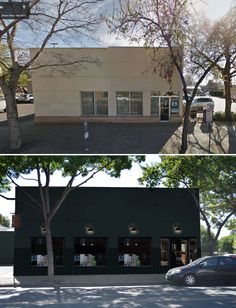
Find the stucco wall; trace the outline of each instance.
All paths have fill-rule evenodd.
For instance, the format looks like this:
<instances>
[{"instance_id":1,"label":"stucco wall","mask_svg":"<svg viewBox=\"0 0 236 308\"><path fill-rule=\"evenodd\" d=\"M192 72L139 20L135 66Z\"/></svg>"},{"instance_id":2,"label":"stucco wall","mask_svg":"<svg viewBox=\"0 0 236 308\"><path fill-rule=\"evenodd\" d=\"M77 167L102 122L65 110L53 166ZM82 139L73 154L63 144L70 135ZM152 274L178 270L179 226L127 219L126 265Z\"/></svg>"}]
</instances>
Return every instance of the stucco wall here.
<instances>
[{"instance_id":1,"label":"stucco wall","mask_svg":"<svg viewBox=\"0 0 236 308\"><path fill-rule=\"evenodd\" d=\"M143 117L149 117L151 112L150 103L150 99L151 91L170 91L170 86L166 80L160 77L158 73L154 74L151 62L151 52L139 47L110 47L108 48L77 48L73 49L59 48L46 49L35 64L35 67L47 64L51 65L70 61L73 65L51 67L43 66L43 68L32 71L33 91L35 99L35 110L36 120L47 120L46 116L55 121L54 117L81 117L81 91L108 91L108 117L103 117L102 121L110 116L117 117L116 95L116 91L143 91ZM173 77L171 91L180 91L181 97L179 120L182 118L182 86L176 71ZM31 49L31 58L37 51L37 49ZM166 48L159 51L162 55L166 53ZM76 63L81 59L85 61L82 63ZM125 117L121 117L121 121L125 121ZM173 121L178 117L174 116ZM96 117L98 121L100 117Z\"/></svg>"}]
</instances>

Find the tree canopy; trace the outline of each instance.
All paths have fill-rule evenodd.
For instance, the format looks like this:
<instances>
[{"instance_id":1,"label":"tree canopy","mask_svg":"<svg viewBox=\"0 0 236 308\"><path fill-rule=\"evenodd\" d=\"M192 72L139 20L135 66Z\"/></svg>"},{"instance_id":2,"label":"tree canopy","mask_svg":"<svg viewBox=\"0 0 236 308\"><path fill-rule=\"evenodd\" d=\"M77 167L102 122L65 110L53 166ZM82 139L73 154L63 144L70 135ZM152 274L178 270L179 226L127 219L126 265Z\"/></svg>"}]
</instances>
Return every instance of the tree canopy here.
<instances>
[{"instance_id":1,"label":"tree canopy","mask_svg":"<svg viewBox=\"0 0 236 308\"><path fill-rule=\"evenodd\" d=\"M222 229L231 218L233 218L236 212L236 172L235 168L236 164L236 157L232 156L189 156L185 157L181 156L161 156L161 163L143 167L143 175L139 181L149 187L154 187L161 184L167 187L180 187L187 188L193 199L206 225L209 238L209 253L213 254L216 243ZM212 229L217 229L215 236L212 239ZM200 203L198 199L198 191L195 190L199 188L200 196Z\"/></svg>"}]
</instances>

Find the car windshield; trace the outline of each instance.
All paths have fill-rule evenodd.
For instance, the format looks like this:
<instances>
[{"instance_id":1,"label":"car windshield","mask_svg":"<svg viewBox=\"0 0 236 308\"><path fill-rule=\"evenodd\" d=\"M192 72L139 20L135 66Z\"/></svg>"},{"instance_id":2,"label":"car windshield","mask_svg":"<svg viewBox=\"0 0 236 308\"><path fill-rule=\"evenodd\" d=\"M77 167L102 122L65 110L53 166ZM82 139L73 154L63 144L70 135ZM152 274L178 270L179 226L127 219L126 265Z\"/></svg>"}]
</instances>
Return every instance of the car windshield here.
<instances>
[{"instance_id":1,"label":"car windshield","mask_svg":"<svg viewBox=\"0 0 236 308\"><path fill-rule=\"evenodd\" d=\"M210 98L198 98L194 100L195 103L199 103L204 102L202 103L207 102L212 102L212 99Z\"/></svg>"},{"instance_id":2,"label":"car windshield","mask_svg":"<svg viewBox=\"0 0 236 308\"><path fill-rule=\"evenodd\" d=\"M206 259L208 259L208 257L203 257L198 259L197 259L194 261L188 264L187 266L197 265Z\"/></svg>"}]
</instances>

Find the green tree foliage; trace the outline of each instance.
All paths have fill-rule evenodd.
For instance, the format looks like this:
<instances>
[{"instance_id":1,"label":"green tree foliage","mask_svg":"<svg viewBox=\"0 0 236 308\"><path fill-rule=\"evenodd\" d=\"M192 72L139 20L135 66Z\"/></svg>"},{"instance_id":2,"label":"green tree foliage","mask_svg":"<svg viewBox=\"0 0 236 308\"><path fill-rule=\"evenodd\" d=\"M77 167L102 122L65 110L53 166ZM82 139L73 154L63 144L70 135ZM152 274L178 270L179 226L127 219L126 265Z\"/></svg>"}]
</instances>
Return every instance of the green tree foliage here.
<instances>
[{"instance_id":1,"label":"green tree foliage","mask_svg":"<svg viewBox=\"0 0 236 308\"><path fill-rule=\"evenodd\" d=\"M0 214L0 225L4 226L9 228L10 226L10 221L8 217L6 216L2 216L4 215Z\"/></svg>"},{"instance_id":2,"label":"green tree foliage","mask_svg":"<svg viewBox=\"0 0 236 308\"><path fill-rule=\"evenodd\" d=\"M53 281L54 277L54 264L52 244L51 224L61 206L71 191L84 184L94 177L98 173L102 171L113 177L119 177L123 169L131 169L133 161L140 161L144 159L141 157L117 156L0 156L0 179L3 184L3 190L10 189L10 185L19 186L18 181L21 178L27 178L32 180L37 183L40 197L40 202L26 192L25 193L30 205L34 207L42 216L45 229L45 233L47 249L48 263L48 275L49 281ZM52 175L59 171L61 172L61 176L67 178L67 183L60 196L54 203L51 202L49 197L50 181Z\"/></svg>"},{"instance_id":3,"label":"green tree foliage","mask_svg":"<svg viewBox=\"0 0 236 308\"><path fill-rule=\"evenodd\" d=\"M235 241L236 243L236 235L230 234L232 235L225 236L220 239L219 239L217 247L218 247L218 252L221 253L232 253L236 252Z\"/></svg>"},{"instance_id":4,"label":"green tree foliage","mask_svg":"<svg viewBox=\"0 0 236 308\"><path fill-rule=\"evenodd\" d=\"M228 221L233 218L236 212L236 194L235 190L236 184L236 157L232 156L189 156L185 157L181 156L161 156L161 162L150 166L143 167L143 176L139 181L149 187L154 187L162 184L167 187L183 187L187 188L193 199L200 213L201 217L205 222L209 239L209 249L208 254L213 254L221 231ZM212 237L212 228L217 229L216 234ZM198 197L198 191L195 189L198 188L200 193L200 203Z\"/></svg>"},{"instance_id":5,"label":"green tree foliage","mask_svg":"<svg viewBox=\"0 0 236 308\"><path fill-rule=\"evenodd\" d=\"M209 238L208 233L206 227L205 227L201 224L200 228L201 236L201 255L204 256L208 255L209 253ZM212 231L211 233L212 237L214 237L214 233ZM218 242L217 243L218 245Z\"/></svg>"},{"instance_id":6,"label":"green tree foliage","mask_svg":"<svg viewBox=\"0 0 236 308\"><path fill-rule=\"evenodd\" d=\"M225 93L225 117L228 121L232 121L231 104L232 106L231 92L231 88L233 80L236 75L236 8L235 3L226 14L218 20L214 21L206 20L205 15L197 26L196 24L196 29L195 33L196 39L196 58L202 57L205 58L208 63L214 63L214 68L213 72L217 77L221 79L224 85ZM202 41L206 42L205 46L206 46L205 50L200 50L197 46L198 43ZM215 54L217 61L214 61L211 55Z\"/></svg>"}]
</instances>

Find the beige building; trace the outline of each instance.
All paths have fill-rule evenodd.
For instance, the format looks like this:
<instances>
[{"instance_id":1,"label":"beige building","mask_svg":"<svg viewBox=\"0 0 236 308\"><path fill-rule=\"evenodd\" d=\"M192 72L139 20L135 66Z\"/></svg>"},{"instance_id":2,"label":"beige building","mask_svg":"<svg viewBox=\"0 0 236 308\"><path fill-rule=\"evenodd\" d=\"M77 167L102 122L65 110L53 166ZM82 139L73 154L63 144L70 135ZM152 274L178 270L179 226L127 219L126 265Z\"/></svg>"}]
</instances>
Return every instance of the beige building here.
<instances>
[{"instance_id":1,"label":"beige building","mask_svg":"<svg viewBox=\"0 0 236 308\"><path fill-rule=\"evenodd\" d=\"M151 51L140 47L111 47L107 48L54 48L46 49L33 67L43 67L32 71L32 77L35 106L35 122L79 122L83 121L106 122L157 122L162 121L181 122L183 110L182 101L182 86L178 74L174 72L171 86L165 79L160 77L158 72L154 73L151 57ZM165 61L167 52L166 48L161 48L159 54ZM31 49L31 57L36 53L38 49ZM70 62L71 65L61 66L63 62Z\"/></svg>"}]
</instances>

